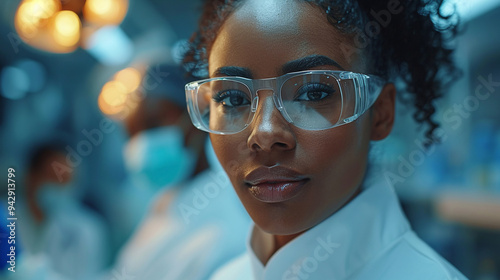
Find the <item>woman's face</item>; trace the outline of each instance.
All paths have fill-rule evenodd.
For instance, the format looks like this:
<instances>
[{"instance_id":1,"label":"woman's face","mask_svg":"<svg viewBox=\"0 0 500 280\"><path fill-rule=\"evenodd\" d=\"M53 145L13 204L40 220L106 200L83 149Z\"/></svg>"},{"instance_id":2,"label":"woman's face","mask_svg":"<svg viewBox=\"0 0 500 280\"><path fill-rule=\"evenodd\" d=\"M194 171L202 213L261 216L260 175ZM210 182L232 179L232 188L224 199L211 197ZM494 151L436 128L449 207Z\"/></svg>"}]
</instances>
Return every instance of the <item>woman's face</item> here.
<instances>
[{"instance_id":1,"label":"woman's face","mask_svg":"<svg viewBox=\"0 0 500 280\"><path fill-rule=\"evenodd\" d=\"M358 192L365 173L373 120L370 113L366 113L353 123L320 131L308 131L300 129L287 122L276 108L272 98L272 91L258 91L259 103L253 122L242 132L231 135L210 135L216 153L244 206L256 224L266 232L278 235L288 235L297 234L314 226L335 212ZM296 0L285 1L253 0L242 4L223 24L210 51L209 70L211 77L234 75L250 75L253 80L281 76L285 71L316 70L348 70L358 72L365 72L361 57L354 55L351 40L331 25L318 7ZM310 59L312 55L325 57L330 59Z\"/></svg>"}]
</instances>

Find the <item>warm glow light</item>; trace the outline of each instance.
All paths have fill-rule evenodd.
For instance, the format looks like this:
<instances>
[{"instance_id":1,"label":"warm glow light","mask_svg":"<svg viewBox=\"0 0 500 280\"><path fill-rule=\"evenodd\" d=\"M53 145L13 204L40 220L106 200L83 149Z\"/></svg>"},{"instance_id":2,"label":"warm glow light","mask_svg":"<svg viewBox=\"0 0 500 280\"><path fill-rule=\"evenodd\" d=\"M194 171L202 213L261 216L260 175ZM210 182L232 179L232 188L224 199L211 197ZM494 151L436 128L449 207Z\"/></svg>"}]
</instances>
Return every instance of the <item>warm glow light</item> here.
<instances>
[{"instance_id":1,"label":"warm glow light","mask_svg":"<svg viewBox=\"0 0 500 280\"><path fill-rule=\"evenodd\" d=\"M98 106L103 113L111 117L117 117L119 116L124 117L130 114L137 107L137 103L135 94L138 94L137 89L139 87L142 80L142 75L140 71L132 67L128 67L116 73L111 81L108 82L104 85L98 98Z\"/></svg>"},{"instance_id":2,"label":"warm glow light","mask_svg":"<svg viewBox=\"0 0 500 280\"><path fill-rule=\"evenodd\" d=\"M125 86L120 82L114 80L105 84L102 89L101 93L98 99L98 105L100 109L104 114L112 116L123 112L126 108L127 94L128 96L129 92Z\"/></svg>"},{"instance_id":3,"label":"warm glow light","mask_svg":"<svg viewBox=\"0 0 500 280\"><path fill-rule=\"evenodd\" d=\"M21 0L16 13L14 23L16 30L20 37L25 43L42 50L58 53L66 53L74 51L79 45L78 43L88 37L81 38L81 32L82 23L78 15L71 9L61 11L63 0ZM88 26L98 27L103 30L105 25L119 25L123 20L128 10L129 0L86 0L82 10L85 23ZM116 57L123 58L132 53L131 46L116 52ZM132 86L128 82L127 87ZM83 4L84 1L77 1ZM66 9L69 5L64 5Z\"/></svg>"},{"instance_id":4,"label":"warm glow light","mask_svg":"<svg viewBox=\"0 0 500 280\"><path fill-rule=\"evenodd\" d=\"M28 38L35 36L37 31L47 25L48 19L61 9L60 2L55 0L25 0L21 2L21 3L16 14L15 20L16 26L22 33L21 35Z\"/></svg>"},{"instance_id":5,"label":"warm glow light","mask_svg":"<svg viewBox=\"0 0 500 280\"><path fill-rule=\"evenodd\" d=\"M103 95L101 93L98 98L98 105L100 109L104 114L109 115L115 115L121 112L123 108L121 107L123 106L113 106L106 102L104 99Z\"/></svg>"},{"instance_id":6,"label":"warm glow light","mask_svg":"<svg viewBox=\"0 0 500 280\"><path fill-rule=\"evenodd\" d=\"M87 0L84 7L83 11L85 19L90 22L101 25L116 25L120 24L125 16L128 9L128 0Z\"/></svg>"},{"instance_id":7,"label":"warm glow light","mask_svg":"<svg viewBox=\"0 0 500 280\"><path fill-rule=\"evenodd\" d=\"M66 36L70 36L77 32L79 32L79 21L78 17L74 12L70 11L63 11L58 13L58 14L55 18L55 26L57 31L62 35Z\"/></svg>"},{"instance_id":8,"label":"warm glow light","mask_svg":"<svg viewBox=\"0 0 500 280\"><path fill-rule=\"evenodd\" d=\"M23 0L20 4L15 17L15 26L18 33L23 41L32 46L47 51L59 53L67 53L75 50L80 39L80 32L81 24L78 15L71 11L61 11L61 1L57 0Z\"/></svg>"},{"instance_id":9,"label":"warm glow light","mask_svg":"<svg viewBox=\"0 0 500 280\"><path fill-rule=\"evenodd\" d=\"M105 102L110 105L115 107L119 107L124 105L126 101L127 95L129 93L126 87L121 83L117 81L110 81L104 85L101 94Z\"/></svg>"},{"instance_id":10,"label":"warm glow light","mask_svg":"<svg viewBox=\"0 0 500 280\"><path fill-rule=\"evenodd\" d=\"M90 0L87 2L89 7L88 8L93 12L102 16L104 16L109 13L112 12L113 4L113 0Z\"/></svg>"},{"instance_id":11,"label":"warm glow light","mask_svg":"<svg viewBox=\"0 0 500 280\"><path fill-rule=\"evenodd\" d=\"M141 82L142 77L140 72L137 69L130 67L120 71L115 75L114 80L119 82L121 83L127 88L128 92L132 92L136 90L139 86Z\"/></svg>"},{"instance_id":12,"label":"warm glow light","mask_svg":"<svg viewBox=\"0 0 500 280\"><path fill-rule=\"evenodd\" d=\"M53 32L54 38L60 45L68 47L73 46L79 42L80 36L80 21L78 15L72 11L59 11L54 18L54 28Z\"/></svg>"},{"instance_id":13,"label":"warm glow light","mask_svg":"<svg viewBox=\"0 0 500 280\"><path fill-rule=\"evenodd\" d=\"M60 10L60 5L59 1L53 0L28 0L27 3L32 5L33 10L32 11L32 15L35 16L40 19L46 19L50 18L53 14Z\"/></svg>"}]
</instances>

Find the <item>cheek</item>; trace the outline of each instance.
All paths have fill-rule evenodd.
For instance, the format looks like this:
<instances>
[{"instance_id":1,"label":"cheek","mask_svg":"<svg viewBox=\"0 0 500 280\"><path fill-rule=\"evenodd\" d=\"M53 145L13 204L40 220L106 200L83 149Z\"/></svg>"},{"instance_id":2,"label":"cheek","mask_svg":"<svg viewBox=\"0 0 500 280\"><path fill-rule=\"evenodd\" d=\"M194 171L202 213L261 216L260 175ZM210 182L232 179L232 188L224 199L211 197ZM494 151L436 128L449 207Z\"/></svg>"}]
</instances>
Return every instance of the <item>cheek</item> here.
<instances>
[{"instance_id":1,"label":"cheek","mask_svg":"<svg viewBox=\"0 0 500 280\"><path fill-rule=\"evenodd\" d=\"M235 178L241 173L243 160L247 154L246 147L246 140L247 140L245 136L237 136L243 133L240 133L236 135L219 135L211 134L210 137L213 147L219 161L233 184L235 183Z\"/></svg>"},{"instance_id":2,"label":"cheek","mask_svg":"<svg viewBox=\"0 0 500 280\"><path fill-rule=\"evenodd\" d=\"M366 168L369 145L369 136L368 121L364 118L354 123L342 126L329 130L314 134L310 134L299 140L302 152L304 153L303 158L309 159L308 166L313 169L309 172L316 174L318 180L327 185L337 181L339 187L352 188L358 186L362 179Z\"/></svg>"},{"instance_id":3,"label":"cheek","mask_svg":"<svg viewBox=\"0 0 500 280\"><path fill-rule=\"evenodd\" d=\"M251 217L256 217L255 212L266 208L253 198L249 196L248 192L245 192L245 187L242 180L243 180L245 169L244 164L252 160L252 153L248 150L247 143L247 135L243 135L244 133L233 135L215 135L211 134L210 136L213 147L219 161L227 174L236 193L247 210Z\"/></svg>"},{"instance_id":4,"label":"cheek","mask_svg":"<svg viewBox=\"0 0 500 280\"><path fill-rule=\"evenodd\" d=\"M296 213L296 217L300 217L304 222L302 226L306 228L316 224L338 210L343 205L349 200L362 184L366 169L369 146L369 130L366 122L359 118L359 121L351 124L342 126L329 130L313 134L305 135L298 135L299 143L304 143L299 150L302 153L301 158L305 160L304 165L308 167L307 172L314 176L311 180L311 187L302 201L300 209L310 209L305 213Z\"/></svg>"}]
</instances>

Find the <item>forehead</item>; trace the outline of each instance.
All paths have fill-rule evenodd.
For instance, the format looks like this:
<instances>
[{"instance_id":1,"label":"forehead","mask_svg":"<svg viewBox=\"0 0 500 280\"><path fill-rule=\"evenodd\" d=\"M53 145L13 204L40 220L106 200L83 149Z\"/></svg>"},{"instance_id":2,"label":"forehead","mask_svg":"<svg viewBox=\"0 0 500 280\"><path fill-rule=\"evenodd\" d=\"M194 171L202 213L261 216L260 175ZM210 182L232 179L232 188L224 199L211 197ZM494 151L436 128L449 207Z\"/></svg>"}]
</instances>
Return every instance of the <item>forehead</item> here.
<instances>
[{"instance_id":1,"label":"forehead","mask_svg":"<svg viewBox=\"0 0 500 280\"><path fill-rule=\"evenodd\" d=\"M228 17L222 26L211 48L209 59L209 71L211 75L217 68L225 66L236 66L248 68L257 76L261 78L278 75L282 65L289 61L312 55L324 55L336 61L345 69L354 70L353 66L357 59L356 55L350 55L353 47L351 36L344 34L329 23L325 14L316 6L297 0L247 0Z\"/></svg>"}]
</instances>

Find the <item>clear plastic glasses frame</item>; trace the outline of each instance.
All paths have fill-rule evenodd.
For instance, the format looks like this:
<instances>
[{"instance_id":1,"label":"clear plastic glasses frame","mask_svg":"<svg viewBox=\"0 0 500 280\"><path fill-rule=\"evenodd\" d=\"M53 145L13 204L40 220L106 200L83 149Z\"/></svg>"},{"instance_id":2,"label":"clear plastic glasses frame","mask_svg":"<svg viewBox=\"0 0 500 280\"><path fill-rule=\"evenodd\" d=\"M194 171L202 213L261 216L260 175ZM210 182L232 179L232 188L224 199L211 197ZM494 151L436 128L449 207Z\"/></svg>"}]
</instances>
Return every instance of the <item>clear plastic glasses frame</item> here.
<instances>
[{"instance_id":1,"label":"clear plastic glasses frame","mask_svg":"<svg viewBox=\"0 0 500 280\"><path fill-rule=\"evenodd\" d=\"M278 77L265 79L251 79L240 77L220 77L201 80L189 83L185 86L188 111L194 126L203 131L216 134L234 134L242 131L252 123L258 109L259 100L266 97L265 92L271 91L274 104L285 120L298 128L306 130L321 130L328 129L353 122L371 107L379 95L385 83L383 79L376 76L344 71L316 70L289 73Z\"/></svg>"}]
</instances>

